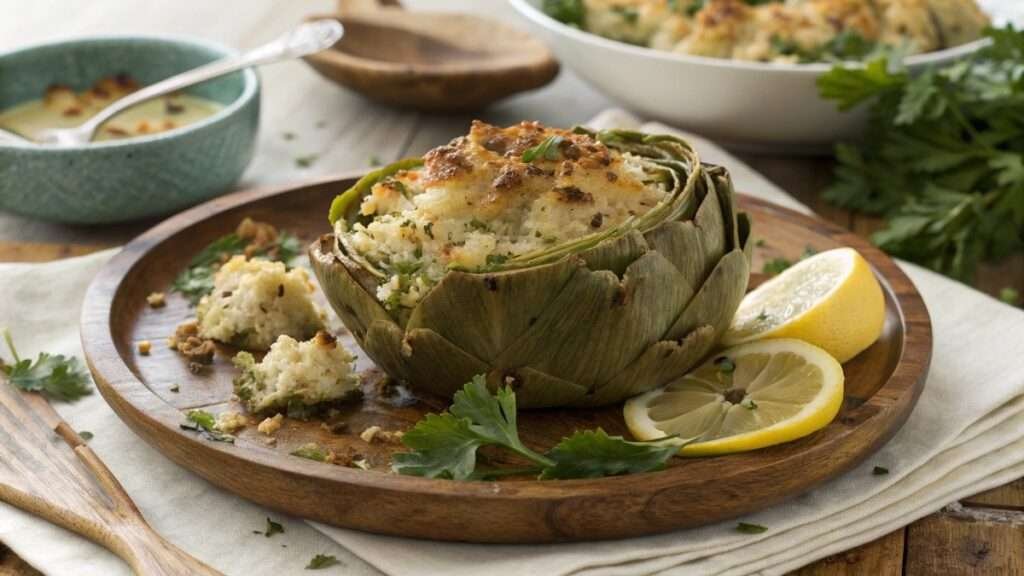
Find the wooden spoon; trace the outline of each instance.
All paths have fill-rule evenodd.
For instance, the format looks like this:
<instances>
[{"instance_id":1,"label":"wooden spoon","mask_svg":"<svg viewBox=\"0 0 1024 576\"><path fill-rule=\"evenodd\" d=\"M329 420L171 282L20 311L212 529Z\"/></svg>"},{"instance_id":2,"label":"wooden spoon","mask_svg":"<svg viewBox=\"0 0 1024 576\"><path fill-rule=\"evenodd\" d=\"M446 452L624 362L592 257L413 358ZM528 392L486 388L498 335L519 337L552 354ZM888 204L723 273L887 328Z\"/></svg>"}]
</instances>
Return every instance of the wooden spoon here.
<instances>
[{"instance_id":1,"label":"wooden spoon","mask_svg":"<svg viewBox=\"0 0 1024 576\"><path fill-rule=\"evenodd\" d=\"M527 34L494 21L466 14L404 11L396 0L350 0L341 2L339 15L334 16L345 26L345 35L333 48L305 58L322 75L371 99L390 105L432 112L460 111L478 109L517 92L538 88L548 83L557 75L559 66L545 46Z\"/></svg>"},{"instance_id":2,"label":"wooden spoon","mask_svg":"<svg viewBox=\"0 0 1024 576\"><path fill-rule=\"evenodd\" d=\"M75 532L107 548L127 562L136 574L150 576L222 576L219 572L187 554L164 539L150 527L115 477L75 431L64 422L43 397L33 393L21 393L0 377L0 500Z\"/></svg>"}]
</instances>

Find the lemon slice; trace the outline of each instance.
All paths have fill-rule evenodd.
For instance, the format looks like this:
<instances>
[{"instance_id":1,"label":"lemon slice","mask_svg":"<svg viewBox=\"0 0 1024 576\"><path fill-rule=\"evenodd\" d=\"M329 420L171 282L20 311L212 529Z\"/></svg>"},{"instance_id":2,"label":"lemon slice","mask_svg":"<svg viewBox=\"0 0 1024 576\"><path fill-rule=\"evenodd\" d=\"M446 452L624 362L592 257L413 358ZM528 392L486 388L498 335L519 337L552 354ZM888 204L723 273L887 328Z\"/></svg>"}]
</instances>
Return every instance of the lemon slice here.
<instances>
[{"instance_id":1,"label":"lemon slice","mask_svg":"<svg viewBox=\"0 0 1024 576\"><path fill-rule=\"evenodd\" d=\"M723 337L722 343L727 346L768 338L794 338L813 344L823 349L842 363L854 357L876 341L882 332L885 318L885 304L881 288L866 260L855 249L841 248L820 253L796 264L752 291L742 301L730 327Z\"/></svg>"},{"instance_id":2,"label":"lemon slice","mask_svg":"<svg viewBox=\"0 0 1024 576\"><path fill-rule=\"evenodd\" d=\"M624 408L625 421L632 435L639 440L651 440L676 435L681 442L692 441L679 450L682 455L707 456L751 450L794 440L825 427L837 415L843 399L844 377L841 365L822 349L799 340L779 339L749 343L723 351L689 374L660 388L627 401Z\"/></svg>"}]
</instances>

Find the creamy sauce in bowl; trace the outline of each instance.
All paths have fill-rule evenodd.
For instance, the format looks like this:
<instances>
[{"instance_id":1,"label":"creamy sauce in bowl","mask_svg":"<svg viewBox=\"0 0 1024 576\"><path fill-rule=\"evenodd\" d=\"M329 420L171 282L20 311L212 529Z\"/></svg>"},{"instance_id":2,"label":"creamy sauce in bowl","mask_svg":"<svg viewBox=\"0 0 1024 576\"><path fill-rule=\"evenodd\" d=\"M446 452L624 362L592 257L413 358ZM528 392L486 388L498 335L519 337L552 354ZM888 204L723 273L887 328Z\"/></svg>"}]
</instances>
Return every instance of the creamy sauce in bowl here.
<instances>
[{"instance_id":1,"label":"creamy sauce in bowl","mask_svg":"<svg viewBox=\"0 0 1024 576\"><path fill-rule=\"evenodd\" d=\"M118 75L101 79L90 89L79 92L62 85L51 85L41 99L24 102L0 111L0 127L34 140L45 130L71 128L80 125L113 102L141 87L128 75ZM205 98L183 93L156 98L132 107L113 117L98 129L93 140L98 141L121 139L158 133L193 124L213 115L223 108L222 104Z\"/></svg>"}]
</instances>

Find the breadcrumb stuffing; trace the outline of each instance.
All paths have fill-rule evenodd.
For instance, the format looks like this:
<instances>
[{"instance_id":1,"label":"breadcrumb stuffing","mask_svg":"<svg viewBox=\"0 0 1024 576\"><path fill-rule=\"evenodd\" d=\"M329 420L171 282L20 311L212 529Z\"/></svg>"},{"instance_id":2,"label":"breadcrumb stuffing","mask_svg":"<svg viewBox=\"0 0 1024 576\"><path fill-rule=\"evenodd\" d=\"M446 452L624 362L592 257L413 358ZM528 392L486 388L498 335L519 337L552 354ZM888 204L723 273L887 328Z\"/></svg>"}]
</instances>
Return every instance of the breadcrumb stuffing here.
<instances>
[{"instance_id":1,"label":"breadcrumb stuffing","mask_svg":"<svg viewBox=\"0 0 1024 576\"><path fill-rule=\"evenodd\" d=\"M244 428L248 425L248 421L247 417L237 412L230 411L220 413L217 417L214 427L215 430L226 433L232 434Z\"/></svg>"},{"instance_id":2,"label":"breadcrumb stuffing","mask_svg":"<svg viewBox=\"0 0 1024 576\"><path fill-rule=\"evenodd\" d=\"M215 353L215 345L213 341L200 336L197 322L193 320L178 325L173 336L168 338L168 346L179 352L189 360L191 364L211 364Z\"/></svg>"},{"instance_id":3,"label":"breadcrumb stuffing","mask_svg":"<svg viewBox=\"0 0 1024 576\"><path fill-rule=\"evenodd\" d=\"M391 443L399 442L404 435L403 431L392 431L384 430L379 426L375 425L364 429L360 436L362 440L368 443L372 443L376 441Z\"/></svg>"},{"instance_id":4,"label":"breadcrumb stuffing","mask_svg":"<svg viewBox=\"0 0 1024 576\"><path fill-rule=\"evenodd\" d=\"M150 355L151 347L151 342L148 340L143 340L138 343L137 347L140 354L146 356Z\"/></svg>"},{"instance_id":5,"label":"breadcrumb stuffing","mask_svg":"<svg viewBox=\"0 0 1024 576\"><path fill-rule=\"evenodd\" d=\"M152 308L163 308L166 304L166 295L162 292L151 292L146 298L148 305Z\"/></svg>"},{"instance_id":6,"label":"breadcrumb stuffing","mask_svg":"<svg viewBox=\"0 0 1024 576\"><path fill-rule=\"evenodd\" d=\"M271 437L274 434L282 427L283 415L279 413L272 417L268 417L261 421L257 428L258 432Z\"/></svg>"}]
</instances>

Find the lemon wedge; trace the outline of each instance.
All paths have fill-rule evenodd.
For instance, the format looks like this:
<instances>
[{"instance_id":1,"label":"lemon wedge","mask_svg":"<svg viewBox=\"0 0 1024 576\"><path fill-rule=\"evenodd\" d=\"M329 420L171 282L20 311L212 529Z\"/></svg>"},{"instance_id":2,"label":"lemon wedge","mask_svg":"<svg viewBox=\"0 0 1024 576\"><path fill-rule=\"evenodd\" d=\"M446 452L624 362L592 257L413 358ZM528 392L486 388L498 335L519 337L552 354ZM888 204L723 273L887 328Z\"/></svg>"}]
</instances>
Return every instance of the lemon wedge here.
<instances>
[{"instance_id":1,"label":"lemon wedge","mask_svg":"<svg viewBox=\"0 0 1024 576\"><path fill-rule=\"evenodd\" d=\"M840 248L817 254L796 264L752 291L743 299L730 327L721 340L727 346L769 338L794 338L813 344L823 349L842 363L854 357L875 342L881 334L885 319L885 305L882 290L867 261L853 248Z\"/></svg>"},{"instance_id":2,"label":"lemon wedge","mask_svg":"<svg viewBox=\"0 0 1024 576\"><path fill-rule=\"evenodd\" d=\"M750 343L724 350L689 374L662 387L627 401L624 408L625 421L632 435L639 440L652 440L674 435L684 444L679 453L690 456L709 456L752 450L791 441L821 429L834 419L843 401L844 377L842 366L824 350L800 340L778 339Z\"/></svg>"}]
</instances>

